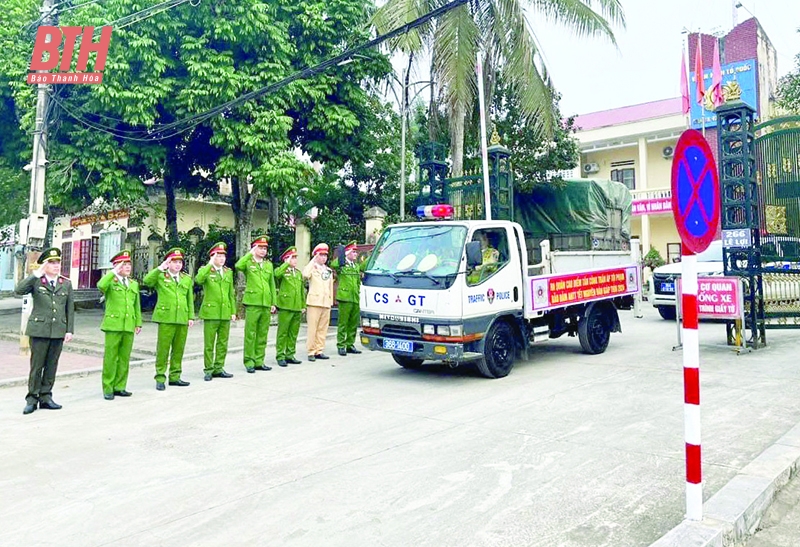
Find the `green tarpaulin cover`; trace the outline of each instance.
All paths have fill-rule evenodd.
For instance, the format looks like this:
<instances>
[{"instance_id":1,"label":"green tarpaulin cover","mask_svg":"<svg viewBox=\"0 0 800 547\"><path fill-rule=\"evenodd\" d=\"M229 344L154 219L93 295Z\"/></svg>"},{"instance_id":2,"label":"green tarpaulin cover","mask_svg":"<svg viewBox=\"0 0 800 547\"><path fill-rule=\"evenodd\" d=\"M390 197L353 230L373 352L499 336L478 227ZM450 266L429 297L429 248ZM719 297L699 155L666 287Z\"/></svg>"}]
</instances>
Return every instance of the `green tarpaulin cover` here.
<instances>
[{"instance_id":1,"label":"green tarpaulin cover","mask_svg":"<svg viewBox=\"0 0 800 547\"><path fill-rule=\"evenodd\" d=\"M630 240L630 223L632 200L630 192L624 184L615 181L594 179L573 179L558 187L548 186L537 187L529 193L514 193L514 220L522 226L527 235L545 237L555 234L610 233L625 240Z\"/></svg>"}]
</instances>

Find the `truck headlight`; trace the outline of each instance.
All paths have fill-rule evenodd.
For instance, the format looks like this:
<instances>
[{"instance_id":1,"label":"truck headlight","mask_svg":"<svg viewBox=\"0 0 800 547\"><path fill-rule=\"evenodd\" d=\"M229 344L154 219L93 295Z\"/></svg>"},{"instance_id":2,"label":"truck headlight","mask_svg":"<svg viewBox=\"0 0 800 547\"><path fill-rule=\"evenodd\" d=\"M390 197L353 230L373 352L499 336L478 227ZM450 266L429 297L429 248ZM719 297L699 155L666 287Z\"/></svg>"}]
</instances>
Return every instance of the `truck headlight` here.
<instances>
[{"instance_id":1,"label":"truck headlight","mask_svg":"<svg viewBox=\"0 0 800 547\"><path fill-rule=\"evenodd\" d=\"M450 326L446 325L439 325L441 326L437 326L437 334L441 336L449 336L451 335L451 331Z\"/></svg>"},{"instance_id":2,"label":"truck headlight","mask_svg":"<svg viewBox=\"0 0 800 547\"><path fill-rule=\"evenodd\" d=\"M380 327L380 323L378 319L370 319L370 325L368 325L372 328L379 329Z\"/></svg>"},{"instance_id":3,"label":"truck headlight","mask_svg":"<svg viewBox=\"0 0 800 547\"><path fill-rule=\"evenodd\" d=\"M433 325L423 325L422 329L424 334L430 335L434 335L435 333L435 326Z\"/></svg>"},{"instance_id":4,"label":"truck headlight","mask_svg":"<svg viewBox=\"0 0 800 547\"><path fill-rule=\"evenodd\" d=\"M459 337L463 335L463 325L451 325L450 328L450 335L454 337Z\"/></svg>"},{"instance_id":5,"label":"truck headlight","mask_svg":"<svg viewBox=\"0 0 800 547\"><path fill-rule=\"evenodd\" d=\"M361 326L363 327L367 327L367 328L371 326L370 319L365 317L363 317L361 321Z\"/></svg>"}]
</instances>

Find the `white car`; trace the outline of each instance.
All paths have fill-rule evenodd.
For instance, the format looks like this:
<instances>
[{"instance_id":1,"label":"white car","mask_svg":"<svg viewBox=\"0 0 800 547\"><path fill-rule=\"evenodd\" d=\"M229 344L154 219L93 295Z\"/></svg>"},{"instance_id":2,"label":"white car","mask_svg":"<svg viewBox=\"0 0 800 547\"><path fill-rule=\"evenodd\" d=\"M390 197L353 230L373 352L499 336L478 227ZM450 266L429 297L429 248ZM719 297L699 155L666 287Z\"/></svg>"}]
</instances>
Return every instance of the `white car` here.
<instances>
[{"instance_id":1,"label":"white car","mask_svg":"<svg viewBox=\"0 0 800 547\"><path fill-rule=\"evenodd\" d=\"M654 270L650 282L650 296L653 306L657 308L663 319L674 320L676 316L676 289L677 279L681 276L682 266L679 262L658 267ZM720 276L724 275L722 242L718 240L712 242L705 251L697 255L697 272L699 277Z\"/></svg>"}]
</instances>

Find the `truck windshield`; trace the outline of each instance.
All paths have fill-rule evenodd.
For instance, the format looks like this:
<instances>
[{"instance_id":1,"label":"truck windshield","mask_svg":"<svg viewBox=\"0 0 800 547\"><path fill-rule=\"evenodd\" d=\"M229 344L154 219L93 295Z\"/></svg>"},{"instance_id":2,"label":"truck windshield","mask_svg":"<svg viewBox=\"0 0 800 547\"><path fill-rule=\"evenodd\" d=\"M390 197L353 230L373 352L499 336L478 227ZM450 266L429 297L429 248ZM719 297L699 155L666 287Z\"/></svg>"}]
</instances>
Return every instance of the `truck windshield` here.
<instances>
[{"instance_id":1,"label":"truck windshield","mask_svg":"<svg viewBox=\"0 0 800 547\"><path fill-rule=\"evenodd\" d=\"M441 289L449 287L458 272L467 231L466 227L448 225L442 226L428 225L394 226L384 231L367 265L365 284L377 284L366 279L372 276L380 277L385 276L390 283L412 285L419 288L427 287Z\"/></svg>"}]
</instances>

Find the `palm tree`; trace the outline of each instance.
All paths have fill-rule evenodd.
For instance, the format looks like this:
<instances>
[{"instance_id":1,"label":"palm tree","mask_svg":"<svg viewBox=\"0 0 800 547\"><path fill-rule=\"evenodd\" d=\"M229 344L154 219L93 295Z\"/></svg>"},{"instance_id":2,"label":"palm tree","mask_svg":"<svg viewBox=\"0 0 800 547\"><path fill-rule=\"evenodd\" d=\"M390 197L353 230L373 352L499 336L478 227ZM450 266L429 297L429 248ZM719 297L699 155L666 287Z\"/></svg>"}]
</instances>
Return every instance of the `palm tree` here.
<instances>
[{"instance_id":1,"label":"palm tree","mask_svg":"<svg viewBox=\"0 0 800 547\"><path fill-rule=\"evenodd\" d=\"M624 26L625 20L620 0L476 0L449 11L436 21L403 35L392 43L392 48L412 55L427 47L432 56L432 78L438 83L449 114L451 142L452 176L462 175L465 118L472 108L477 92L475 73L478 51L482 52L484 71L490 80L486 96L490 96L494 69L501 68L518 98L526 121L535 125L547 134L551 132L555 122L554 93L547 70L539 53L536 38L525 17L524 8L528 6L541 13L549 21L564 25L580 36L602 36L617 44L610 24ZM374 14L373 23L378 32L386 32L414 20L447 3L450 0L389 0ZM596 5L600 13L592 8Z\"/></svg>"}]
</instances>

